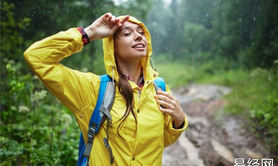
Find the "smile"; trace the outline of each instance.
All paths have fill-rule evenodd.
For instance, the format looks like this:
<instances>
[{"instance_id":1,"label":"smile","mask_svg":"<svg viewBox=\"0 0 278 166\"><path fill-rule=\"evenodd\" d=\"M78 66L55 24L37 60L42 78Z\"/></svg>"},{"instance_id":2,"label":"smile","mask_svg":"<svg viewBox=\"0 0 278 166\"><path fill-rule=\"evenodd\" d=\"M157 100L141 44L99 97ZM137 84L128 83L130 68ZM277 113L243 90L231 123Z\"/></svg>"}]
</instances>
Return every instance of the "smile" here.
<instances>
[{"instance_id":1,"label":"smile","mask_svg":"<svg viewBox=\"0 0 278 166\"><path fill-rule=\"evenodd\" d=\"M140 43L134 45L131 47L137 49L135 50L144 51L145 49L145 45Z\"/></svg>"},{"instance_id":2,"label":"smile","mask_svg":"<svg viewBox=\"0 0 278 166\"><path fill-rule=\"evenodd\" d=\"M145 48L145 45L140 43L138 44L136 44L131 47L133 48Z\"/></svg>"}]
</instances>

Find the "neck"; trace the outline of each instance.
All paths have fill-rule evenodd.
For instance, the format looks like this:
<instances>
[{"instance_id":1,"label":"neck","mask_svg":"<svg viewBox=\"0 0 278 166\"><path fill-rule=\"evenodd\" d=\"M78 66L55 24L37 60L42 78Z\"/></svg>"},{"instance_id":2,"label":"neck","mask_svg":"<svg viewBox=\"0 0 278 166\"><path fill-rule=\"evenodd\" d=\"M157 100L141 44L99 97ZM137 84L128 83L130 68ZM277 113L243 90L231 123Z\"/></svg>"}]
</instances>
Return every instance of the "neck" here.
<instances>
[{"instance_id":1,"label":"neck","mask_svg":"<svg viewBox=\"0 0 278 166\"><path fill-rule=\"evenodd\" d=\"M138 83L139 79L140 76L142 71L141 70L142 66L141 68L141 62L139 61L134 62L134 61L132 62L128 61L130 62L123 61L119 59L118 60L118 66L120 70L123 74L127 74L130 78L130 80L136 83Z\"/></svg>"}]
</instances>

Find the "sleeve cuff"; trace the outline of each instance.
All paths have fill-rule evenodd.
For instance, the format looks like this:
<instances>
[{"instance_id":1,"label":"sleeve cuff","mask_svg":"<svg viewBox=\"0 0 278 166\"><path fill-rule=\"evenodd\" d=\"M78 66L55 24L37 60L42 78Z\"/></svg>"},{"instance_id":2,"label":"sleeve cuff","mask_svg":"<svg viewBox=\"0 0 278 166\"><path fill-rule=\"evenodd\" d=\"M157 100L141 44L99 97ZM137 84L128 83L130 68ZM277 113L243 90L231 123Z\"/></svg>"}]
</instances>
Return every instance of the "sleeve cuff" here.
<instances>
[{"instance_id":1,"label":"sleeve cuff","mask_svg":"<svg viewBox=\"0 0 278 166\"><path fill-rule=\"evenodd\" d=\"M66 33L67 33L73 38L75 45L75 53L80 51L82 50L84 45L82 41L82 37L81 33L76 29L78 28L71 28L67 30Z\"/></svg>"},{"instance_id":2,"label":"sleeve cuff","mask_svg":"<svg viewBox=\"0 0 278 166\"><path fill-rule=\"evenodd\" d=\"M169 131L174 134L179 134L185 130L187 128L188 124L186 117L185 118L183 123L180 127L176 129L175 127L174 129L174 124L172 123L174 123L171 117L170 118L170 123L168 123L168 127L167 125Z\"/></svg>"}]
</instances>

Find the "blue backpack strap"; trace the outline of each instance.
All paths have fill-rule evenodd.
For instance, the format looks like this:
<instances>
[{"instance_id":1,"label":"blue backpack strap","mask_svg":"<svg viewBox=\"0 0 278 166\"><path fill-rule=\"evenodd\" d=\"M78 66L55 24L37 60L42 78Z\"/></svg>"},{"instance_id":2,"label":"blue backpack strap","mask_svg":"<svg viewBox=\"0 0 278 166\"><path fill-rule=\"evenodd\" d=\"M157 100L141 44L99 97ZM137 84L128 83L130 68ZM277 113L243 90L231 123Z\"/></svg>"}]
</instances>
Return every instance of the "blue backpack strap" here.
<instances>
[{"instance_id":1,"label":"blue backpack strap","mask_svg":"<svg viewBox=\"0 0 278 166\"><path fill-rule=\"evenodd\" d=\"M90 120L89 126L90 128L93 124L94 123L97 125L96 134L98 131L99 126L98 126L101 119L100 118L100 108L102 104L104 95L105 93L107 82L113 81L112 80L106 73L105 75L101 75L100 78L100 85L98 99L93 113Z\"/></svg>"},{"instance_id":2,"label":"blue backpack strap","mask_svg":"<svg viewBox=\"0 0 278 166\"><path fill-rule=\"evenodd\" d=\"M161 90L166 92L166 85L164 79L160 77L157 77L154 81L154 86L155 84L156 91L160 89Z\"/></svg>"},{"instance_id":3,"label":"blue backpack strap","mask_svg":"<svg viewBox=\"0 0 278 166\"><path fill-rule=\"evenodd\" d=\"M108 82L112 81L110 77L106 74L101 76L100 77L100 84L98 97L97 102L92 115L91 116L89 124L88 138L88 142L87 145L89 144L89 148L88 145L87 147L84 141L82 133L80 134L79 147L79 152L77 166L83 166L87 164L91 148L92 148L93 139L95 135L96 133L97 135L100 125L99 127L100 120L101 122L100 111L100 107L101 107L105 92L107 83Z\"/></svg>"},{"instance_id":4,"label":"blue backpack strap","mask_svg":"<svg viewBox=\"0 0 278 166\"><path fill-rule=\"evenodd\" d=\"M79 150L78 159L77 166L80 166L85 165L86 161L87 163L87 158L85 158L83 157L83 153L85 149L86 145L85 147L85 143L83 137L82 132L80 133L79 144Z\"/></svg>"}]
</instances>

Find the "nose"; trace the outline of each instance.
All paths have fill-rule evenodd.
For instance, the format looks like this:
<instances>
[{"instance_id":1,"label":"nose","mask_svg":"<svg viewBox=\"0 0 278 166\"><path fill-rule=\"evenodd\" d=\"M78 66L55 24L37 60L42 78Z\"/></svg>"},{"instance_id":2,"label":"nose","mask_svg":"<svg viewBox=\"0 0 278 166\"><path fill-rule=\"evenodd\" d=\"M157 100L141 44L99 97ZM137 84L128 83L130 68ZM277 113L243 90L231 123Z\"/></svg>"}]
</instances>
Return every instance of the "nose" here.
<instances>
[{"instance_id":1,"label":"nose","mask_svg":"<svg viewBox=\"0 0 278 166\"><path fill-rule=\"evenodd\" d=\"M142 39L142 34L141 34L137 32L136 34L135 32L135 41L141 41Z\"/></svg>"}]
</instances>

